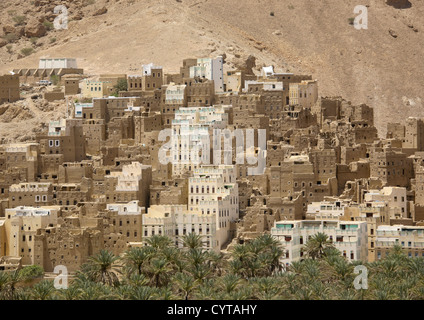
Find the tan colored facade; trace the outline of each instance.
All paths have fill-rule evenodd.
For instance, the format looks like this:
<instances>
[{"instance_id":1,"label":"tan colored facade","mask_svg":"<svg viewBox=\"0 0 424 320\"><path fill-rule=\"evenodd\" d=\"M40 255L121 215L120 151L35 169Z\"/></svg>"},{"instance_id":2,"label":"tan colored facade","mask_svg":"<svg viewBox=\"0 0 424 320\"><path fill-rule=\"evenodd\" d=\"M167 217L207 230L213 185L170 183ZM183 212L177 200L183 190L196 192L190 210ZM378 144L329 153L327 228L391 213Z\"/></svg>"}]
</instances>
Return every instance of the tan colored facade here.
<instances>
[{"instance_id":1,"label":"tan colored facade","mask_svg":"<svg viewBox=\"0 0 424 320\"><path fill-rule=\"evenodd\" d=\"M110 93L110 88L113 87L112 82L108 81L85 80L84 80L82 83L82 88L81 92L84 97L89 98L102 98L109 95Z\"/></svg>"},{"instance_id":2,"label":"tan colored facade","mask_svg":"<svg viewBox=\"0 0 424 320\"><path fill-rule=\"evenodd\" d=\"M80 93L80 88L79 86L80 80L79 78L67 77L63 79L65 90L65 95L76 95Z\"/></svg>"},{"instance_id":3,"label":"tan colored facade","mask_svg":"<svg viewBox=\"0 0 424 320\"><path fill-rule=\"evenodd\" d=\"M274 72L273 68L266 67L260 76L255 76L248 67L226 73L216 76L211 59L185 59L179 74L165 74L163 69L152 64L144 66L140 76L100 75L99 81L81 83L84 96L93 97L91 102L69 103L70 118L53 121L32 143L0 144L0 218L0 252L0 262L0 268L15 268L21 264L36 263L50 273L59 264L67 265L71 271L76 271L92 255L104 249L120 255L130 246L140 246L154 234L169 235L178 247L182 235L192 232L201 233L205 242L205 248L212 250L224 249L272 231L276 224L294 220L296 225L304 219L331 220L331 224L367 225L365 249L371 262L377 258L377 229L381 226L400 225L414 227L424 223L424 155L421 144L422 118L406 119L405 125L389 124L386 140L378 137L372 108L364 104L356 105L339 97L318 97L318 83L309 76ZM214 129L243 130L254 129L254 148L234 151L236 139L232 142L232 152L227 165L222 165L227 149L214 153L209 150L196 154L189 153L199 140L182 140L198 129L212 138ZM23 226L25 230L19 230L19 244L10 237L11 223L5 215L14 210L37 212L53 205L59 207L57 221L50 222L40 215L16 217L15 229ZM237 163L241 156L252 155L256 158L259 153L266 155L266 169L262 175L251 175L250 170L258 164ZM79 80L78 73L62 78L66 95L78 95ZM161 163L159 153L166 141L174 146L171 163ZM128 91L119 92L119 97L108 97L120 79L127 79ZM267 150L260 150L257 139L259 130L266 130ZM348 259L356 260L359 251L352 247L340 250ZM174 134L165 141L159 140L161 129L170 128ZM32 75L48 79L50 70L45 69ZM199 162L199 154L207 156L213 165ZM35 221L30 230L25 229L26 220ZM20 71L19 76L31 77L31 72Z\"/></svg>"},{"instance_id":4,"label":"tan colored facade","mask_svg":"<svg viewBox=\"0 0 424 320\"><path fill-rule=\"evenodd\" d=\"M0 76L0 104L6 102L14 102L20 99L20 88L19 90L20 83L19 76L17 75L2 75L4 76Z\"/></svg>"},{"instance_id":5,"label":"tan colored facade","mask_svg":"<svg viewBox=\"0 0 424 320\"><path fill-rule=\"evenodd\" d=\"M59 89L49 92L45 92L43 96L44 96L44 99L50 102L56 101L59 100L64 100L65 98L65 93Z\"/></svg>"},{"instance_id":6,"label":"tan colored facade","mask_svg":"<svg viewBox=\"0 0 424 320\"><path fill-rule=\"evenodd\" d=\"M35 264L36 249L35 242L35 236L38 229L56 225L60 210L60 207L44 207L38 208L22 206L6 210L6 215L5 228L8 244L6 254L8 256L22 257L22 265L31 265Z\"/></svg>"},{"instance_id":7,"label":"tan colored facade","mask_svg":"<svg viewBox=\"0 0 424 320\"><path fill-rule=\"evenodd\" d=\"M53 204L53 187L51 183L32 182L30 183L22 183L11 185L9 188L9 203L11 207L24 206L49 206Z\"/></svg>"}]
</instances>

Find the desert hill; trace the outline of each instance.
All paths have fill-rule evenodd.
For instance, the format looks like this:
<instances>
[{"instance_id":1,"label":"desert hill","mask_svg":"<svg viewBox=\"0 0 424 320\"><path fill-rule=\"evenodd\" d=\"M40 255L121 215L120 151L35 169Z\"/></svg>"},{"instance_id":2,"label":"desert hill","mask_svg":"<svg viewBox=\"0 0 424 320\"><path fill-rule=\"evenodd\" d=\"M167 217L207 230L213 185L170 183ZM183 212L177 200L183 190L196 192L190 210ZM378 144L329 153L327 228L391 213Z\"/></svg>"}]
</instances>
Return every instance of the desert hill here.
<instances>
[{"instance_id":1,"label":"desert hill","mask_svg":"<svg viewBox=\"0 0 424 320\"><path fill-rule=\"evenodd\" d=\"M88 74L113 73L137 74L142 64L153 62L163 66L167 72L178 72L182 59L191 57L214 56L225 53L229 68L239 65L243 59L250 55L256 56L257 69L264 65L274 65L277 71L286 71L312 74L319 82L321 95L339 95L355 103L366 103L375 108L376 125L383 135L388 121L402 121L409 116L424 116L422 105L424 76L424 63L421 55L424 45L424 2L420 0L366 0L360 4L368 6L368 30L356 30L351 23L357 1L347 0L249 0L237 1L215 0L88 0L60 1L38 0L32 2L19 0L3 0L0 4L0 29L6 42L0 50L0 72L4 73L14 68L35 67L40 57L75 57ZM65 4L69 9L70 22L67 30L49 30L54 17L53 8L58 4ZM40 23L47 29L40 32L40 37L33 37L34 33L41 30ZM33 52L26 56L21 51L31 47ZM10 41L10 31L17 33L17 38ZM27 17L21 21L17 17Z\"/></svg>"}]
</instances>

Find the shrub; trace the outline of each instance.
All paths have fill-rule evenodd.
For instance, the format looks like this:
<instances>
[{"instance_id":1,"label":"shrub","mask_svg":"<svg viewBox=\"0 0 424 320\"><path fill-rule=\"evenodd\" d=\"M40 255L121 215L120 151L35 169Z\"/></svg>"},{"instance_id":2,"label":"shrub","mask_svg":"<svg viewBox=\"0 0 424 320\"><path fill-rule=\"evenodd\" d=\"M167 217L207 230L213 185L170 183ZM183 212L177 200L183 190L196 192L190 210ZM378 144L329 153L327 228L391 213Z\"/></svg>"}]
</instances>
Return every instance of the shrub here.
<instances>
[{"instance_id":1,"label":"shrub","mask_svg":"<svg viewBox=\"0 0 424 320\"><path fill-rule=\"evenodd\" d=\"M21 48L21 52L24 56L28 56L34 52L34 49L32 48L23 48L22 50Z\"/></svg>"},{"instance_id":2,"label":"shrub","mask_svg":"<svg viewBox=\"0 0 424 320\"><path fill-rule=\"evenodd\" d=\"M274 12L270 12L270 16L274 16L275 15Z\"/></svg>"},{"instance_id":3,"label":"shrub","mask_svg":"<svg viewBox=\"0 0 424 320\"><path fill-rule=\"evenodd\" d=\"M55 75L53 75L50 77L50 81L51 81L53 85L58 85L58 84L60 80L59 76Z\"/></svg>"},{"instance_id":4,"label":"shrub","mask_svg":"<svg viewBox=\"0 0 424 320\"><path fill-rule=\"evenodd\" d=\"M83 2L83 6L87 6L92 5L97 1L94 0L84 0Z\"/></svg>"},{"instance_id":5,"label":"shrub","mask_svg":"<svg viewBox=\"0 0 424 320\"><path fill-rule=\"evenodd\" d=\"M126 79L120 79L117 84L117 85L114 86L114 91L112 95L117 96L118 96L119 92L122 91L127 91L128 89L128 84Z\"/></svg>"},{"instance_id":6,"label":"shrub","mask_svg":"<svg viewBox=\"0 0 424 320\"><path fill-rule=\"evenodd\" d=\"M12 52L12 47L14 46L10 45L7 45L6 48L8 53L11 54Z\"/></svg>"},{"instance_id":7,"label":"shrub","mask_svg":"<svg viewBox=\"0 0 424 320\"><path fill-rule=\"evenodd\" d=\"M352 18L352 17L348 19L349 24L352 25L354 24L355 18Z\"/></svg>"},{"instance_id":8,"label":"shrub","mask_svg":"<svg viewBox=\"0 0 424 320\"><path fill-rule=\"evenodd\" d=\"M53 23L48 21L44 21L43 24L48 31L52 30L54 28L54 24Z\"/></svg>"},{"instance_id":9,"label":"shrub","mask_svg":"<svg viewBox=\"0 0 424 320\"><path fill-rule=\"evenodd\" d=\"M7 41L9 42L7 43L11 43L14 42L18 40L18 36L14 33L10 33L8 34L3 38Z\"/></svg>"},{"instance_id":10,"label":"shrub","mask_svg":"<svg viewBox=\"0 0 424 320\"><path fill-rule=\"evenodd\" d=\"M38 37L32 37L30 40L33 45L37 45L36 44L39 39Z\"/></svg>"},{"instance_id":11,"label":"shrub","mask_svg":"<svg viewBox=\"0 0 424 320\"><path fill-rule=\"evenodd\" d=\"M50 39L50 43L55 43L57 39L55 37Z\"/></svg>"},{"instance_id":12,"label":"shrub","mask_svg":"<svg viewBox=\"0 0 424 320\"><path fill-rule=\"evenodd\" d=\"M24 16L15 16L12 18L15 23L15 25L19 26L25 24L26 20L26 17Z\"/></svg>"},{"instance_id":13,"label":"shrub","mask_svg":"<svg viewBox=\"0 0 424 320\"><path fill-rule=\"evenodd\" d=\"M42 267L37 265L30 265L32 266L28 266L24 267L19 271L21 276L23 276L24 279L29 280L33 279L38 278L44 275L44 271Z\"/></svg>"}]
</instances>

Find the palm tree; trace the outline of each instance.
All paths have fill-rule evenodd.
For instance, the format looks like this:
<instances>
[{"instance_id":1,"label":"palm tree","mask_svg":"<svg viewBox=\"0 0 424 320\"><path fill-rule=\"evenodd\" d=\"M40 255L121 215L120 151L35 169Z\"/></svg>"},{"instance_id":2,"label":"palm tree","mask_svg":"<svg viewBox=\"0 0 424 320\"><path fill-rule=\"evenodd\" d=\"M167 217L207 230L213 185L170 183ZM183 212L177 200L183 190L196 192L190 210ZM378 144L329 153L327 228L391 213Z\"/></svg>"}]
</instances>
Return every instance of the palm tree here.
<instances>
[{"instance_id":1,"label":"palm tree","mask_svg":"<svg viewBox=\"0 0 424 320\"><path fill-rule=\"evenodd\" d=\"M6 294L8 286L9 276L7 273L2 271L1 273L0 271L0 300L3 300L5 297L6 299Z\"/></svg>"},{"instance_id":2,"label":"palm tree","mask_svg":"<svg viewBox=\"0 0 424 320\"><path fill-rule=\"evenodd\" d=\"M256 277L258 273L260 273L266 267L263 263L263 262L258 259L251 259L247 261L246 262L247 277Z\"/></svg>"},{"instance_id":3,"label":"palm tree","mask_svg":"<svg viewBox=\"0 0 424 320\"><path fill-rule=\"evenodd\" d=\"M100 281L104 285L115 286L119 284L118 274L121 272L119 270L120 266L116 263L120 258L116 256L112 253L106 250L101 250L98 254L89 258L87 263L85 267L85 271L92 280L93 281Z\"/></svg>"},{"instance_id":4,"label":"palm tree","mask_svg":"<svg viewBox=\"0 0 424 320\"><path fill-rule=\"evenodd\" d=\"M244 245L238 244L236 245L235 245L233 250L231 254L232 258L239 261L243 263L246 260L254 255L253 253L247 245L243 244Z\"/></svg>"},{"instance_id":5,"label":"palm tree","mask_svg":"<svg viewBox=\"0 0 424 320\"><path fill-rule=\"evenodd\" d=\"M227 274L225 275L219 279L219 287L227 294L229 294L238 288L241 283L242 279L239 275L233 274Z\"/></svg>"},{"instance_id":6,"label":"palm tree","mask_svg":"<svg viewBox=\"0 0 424 320\"><path fill-rule=\"evenodd\" d=\"M269 251L270 268L270 272L271 274L282 270L282 268L280 260L284 253L282 246L278 243L278 245L272 246Z\"/></svg>"},{"instance_id":7,"label":"palm tree","mask_svg":"<svg viewBox=\"0 0 424 320\"><path fill-rule=\"evenodd\" d=\"M234 274L242 276L245 274L245 271L243 263L239 260L230 260L228 264L229 264L229 268L231 273Z\"/></svg>"},{"instance_id":8,"label":"palm tree","mask_svg":"<svg viewBox=\"0 0 424 320\"><path fill-rule=\"evenodd\" d=\"M166 286L159 289L157 291L155 295L155 298L161 300L176 300L176 297L173 292L170 286Z\"/></svg>"},{"instance_id":9,"label":"palm tree","mask_svg":"<svg viewBox=\"0 0 424 320\"><path fill-rule=\"evenodd\" d=\"M199 235L195 233L190 233L188 234L183 236L182 239L183 246L190 249L199 249L203 247L202 236Z\"/></svg>"},{"instance_id":10,"label":"palm tree","mask_svg":"<svg viewBox=\"0 0 424 320\"><path fill-rule=\"evenodd\" d=\"M328 240L328 236L324 233L318 232L318 233L311 237L308 241L304 247L306 251L308 256L315 260L315 259L319 259L323 257L325 252L325 250L327 250L333 246L332 241Z\"/></svg>"},{"instance_id":11,"label":"palm tree","mask_svg":"<svg viewBox=\"0 0 424 320\"><path fill-rule=\"evenodd\" d=\"M90 281L78 283L77 286L79 292L78 297L81 300L102 300L103 296L102 291L100 288L98 283L93 282L89 280Z\"/></svg>"},{"instance_id":12,"label":"palm tree","mask_svg":"<svg viewBox=\"0 0 424 320\"><path fill-rule=\"evenodd\" d=\"M184 261L183 256L182 258L183 253L182 251L175 247L166 247L161 250L160 255L166 259L169 263L173 264L173 265L182 260ZM179 265L177 268L180 267Z\"/></svg>"},{"instance_id":13,"label":"palm tree","mask_svg":"<svg viewBox=\"0 0 424 320\"><path fill-rule=\"evenodd\" d=\"M202 282L208 277L209 277L212 272L212 270L210 266L206 264L198 264L190 267L188 270L194 278L196 280L200 282Z\"/></svg>"},{"instance_id":14,"label":"palm tree","mask_svg":"<svg viewBox=\"0 0 424 320\"><path fill-rule=\"evenodd\" d=\"M58 297L64 300L79 300L81 292L79 287L75 285L71 285L66 289L62 289L58 290Z\"/></svg>"},{"instance_id":15,"label":"palm tree","mask_svg":"<svg viewBox=\"0 0 424 320\"><path fill-rule=\"evenodd\" d=\"M152 288L147 286L143 286L141 287L135 287L131 293L130 295L130 299L133 300L151 300L158 291L156 288Z\"/></svg>"},{"instance_id":16,"label":"palm tree","mask_svg":"<svg viewBox=\"0 0 424 320\"><path fill-rule=\"evenodd\" d=\"M16 285L21 282L26 280L23 276L20 270L15 270L13 271L8 273L8 278L6 286L7 290L6 291L6 295L7 299L13 300L17 297L15 296L16 290Z\"/></svg>"},{"instance_id":17,"label":"palm tree","mask_svg":"<svg viewBox=\"0 0 424 320\"><path fill-rule=\"evenodd\" d=\"M189 249L189 250L186 255L189 263L194 266L202 264L206 262L208 257L208 253L207 252L203 250L198 248L193 248L195 249Z\"/></svg>"},{"instance_id":18,"label":"palm tree","mask_svg":"<svg viewBox=\"0 0 424 320\"><path fill-rule=\"evenodd\" d=\"M210 269L215 272L215 273L218 277L222 275L224 262L224 255L221 253L220 252L218 253L214 251L209 251L208 254L208 264Z\"/></svg>"},{"instance_id":19,"label":"palm tree","mask_svg":"<svg viewBox=\"0 0 424 320\"><path fill-rule=\"evenodd\" d=\"M182 293L184 300L189 300L189 297L192 291L197 287L198 283L199 282L192 277L192 276L185 273L177 273L173 278L179 291Z\"/></svg>"},{"instance_id":20,"label":"palm tree","mask_svg":"<svg viewBox=\"0 0 424 320\"><path fill-rule=\"evenodd\" d=\"M143 274L142 273L142 268L145 263L150 259L152 255L152 251L150 247L141 247L143 248L136 247L132 247L125 252L123 259L126 265L129 269L130 273L135 272L139 275Z\"/></svg>"},{"instance_id":21,"label":"palm tree","mask_svg":"<svg viewBox=\"0 0 424 320\"><path fill-rule=\"evenodd\" d=\"M146 241L146 243L151 247L157 250L161 250L172 245L172 240L165 236L156 235L149 237Z\"/></svg>"},{"instance_id":22,"label":"palm tree","mask_svg":"<svg viewBox=\"0 0 424 320\"><path fill-rule=\"evenodd\" d=\"M196 299L199 300L222 300L223 298L223 294L221 290L217 290L216 280L214 279L207 279L198 287L197 288L194 293Z\"/></svg>"},{"instance_id":23,"label":"palm tree","mask_svg":"<svg viewBox=\"0 0 424 320\"><path fill-rule=\"evenodd\" d=\"M148 277L147 279L143 274L133 274L126 279L126 283L131 286L136 287L144 286L148 285L149 281Z\"/></svg>"},{"instance_id":24,"label":"palm tree","mask_svg":"<svg viewBox=\"0 0 424 320\"><path fill-rule=\"evenodd\" d=\"M252 292L251 288L247 287L242 287L238 290L232 291L231 293L226 295L226 298L230 300L235 300L242 301L249 300L252 294Z\"/></svg>"},{"instance_id":25,"label":"palm tree","mask_svg":"<svg viewBox=\"0 0 424 320\"><path fill-rule=\"evenodd\" d=\"M303 261L293 261L290 265L288 269L288 270L296 275L301 275L303 271L304 265Z\"/></svg>"},{"instance_id":26,"label":"palm tree","mask_svg":"<svg viewBox=\"0 0 424 320\"><path fill-rule=\"evenodd\" d=\"M277 298L280 293L280 288L282 287L278 285L278 283L274 277L263 277L259 278L255 278L249 281L251 285L254 289L254 293L257 298L263 300L273 300Z\"/></svg>"},{"instance_id":27,"label":"palm tree","mask_svg":"<svg viewBox=\"0 0 424 320\"><path fill-rule=\"evenodd\" d=\"M304 263L304 267L302 276L309 280L310 281L320 279L321 273L320 266L317 260L306 260L302 263Z\"/></svg>"},{"instance_id":28,"label":"palm tree","mask_svg":"<svg viewBox=\"0 0 424 320\"><path fill-rule=\"evenodd\" d=\"M169 263L166 259L160 258L156 258L158 259L153 259L150 264L149 272L152 276L151 280L152 284L154 284L157 289L165 284L166 284L169 275L168 273L172 270L170 267Z\"/></svg>"},{"instance_id":29,"label":"palm tree","mask_svg":"<svg viewBox=\"0 0 424 320\"><path fill-rule=\"evenodd\" d=\"M332 273L335 277L338 280L343 283L346 289L352 286L354 278L355 278L353 272L354 268L353 264L349 263L345 259L339 258L334 263L331 269Z\"/></svg>"},{"instance_id":30,"label":"palm tree","mask_svg":"<svg viewBox=\"0 0 424 320\"><path fill-rule=\"evenodd\" d=\"M31 295L32 299L37 300L47 300L51 298L55 290L55 288L52 281L48 280L44 280L34 285L31 290Z\"/></svg>"}]
</instances>

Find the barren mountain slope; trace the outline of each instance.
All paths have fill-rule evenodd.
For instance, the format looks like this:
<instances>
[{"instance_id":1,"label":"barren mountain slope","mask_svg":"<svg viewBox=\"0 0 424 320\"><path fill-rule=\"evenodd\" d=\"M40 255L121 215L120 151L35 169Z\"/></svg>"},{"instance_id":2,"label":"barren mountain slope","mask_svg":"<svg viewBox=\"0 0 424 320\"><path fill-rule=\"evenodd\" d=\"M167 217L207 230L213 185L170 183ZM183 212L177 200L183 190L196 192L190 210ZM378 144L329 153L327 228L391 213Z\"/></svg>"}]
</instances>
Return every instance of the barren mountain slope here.
<instances>
[{"instance_id":1,"label":"barren mountain slope","mask_svg":"<svg viewBox=\"0 0 424 320\"><path fill-rule=\"evenodd\" d=\"M406 116L424 116L422 105L424 66L422 51L424 47L424 0L410 0L410 8L399 9L387 4L385 0L367 0L362 3L350 0L290 0L245 0L241 1L215 0L126 0L116 1L97 0L92 4L76 7L82 1L49 1L51 5L71 2L69 30L51 31L40 40L41 45L34 47L36 52L25 58L17 59L17 54L7 53L4 46L0 51L0 71L5 72L14 68L36 66L39 57L76 57L80 66L92 74L111 72L138 73L141 64L152 62L162 65L169 72L177 72L184 57L214 56L226 52L228 62L238 62L236 57L251 54L258 58L257 65L273 64L278 71L310 73L320 81L320 95L340 95L356 103L366 103L376 108L376 124L383 135L387 121L403 121ZM349 18L355 17L354 8L357 4L368 5L369 21L369 30L356 30L349 22ZM2 25L9 21L5 17L9 7L18 2L17 11L33 10L28 2L16 0L4 0L1 11ZM97 16L92 14L103 7L107 7L107 13ZM81 21L72 18L80 12L84 13ZM14 44L16 50L25 45L21 41ZM37 15L44 13L30 11L26 13ZM53 43L48 40L53 37L57 40Z\"/></svg>"}]
</instances>

